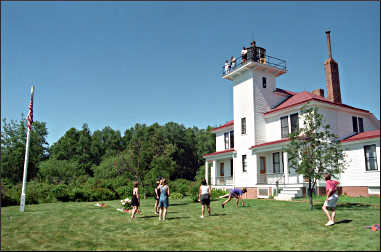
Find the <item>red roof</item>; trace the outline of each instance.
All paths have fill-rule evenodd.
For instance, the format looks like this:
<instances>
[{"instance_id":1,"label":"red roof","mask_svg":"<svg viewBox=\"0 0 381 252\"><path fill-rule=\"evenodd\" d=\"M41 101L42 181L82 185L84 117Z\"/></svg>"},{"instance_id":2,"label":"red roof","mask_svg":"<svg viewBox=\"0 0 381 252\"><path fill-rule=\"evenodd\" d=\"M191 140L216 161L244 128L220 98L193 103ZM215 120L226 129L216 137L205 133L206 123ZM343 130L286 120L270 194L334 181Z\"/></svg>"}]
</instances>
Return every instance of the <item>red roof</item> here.
<instances>
[{"instance_id":1,"label":"red roof","mask_svg":"<svg viewBox=\"0 0 381 252\"><path fill-rule=\"evenodd\" d=\"M232 149L228 149L228 150L221 151L207 154L203 155L204 157L209 156L217 155L225 153L233 152L236 150Z\"/></svg>"},{"instance_id":2,"label":"red roof","mask_svg":"<svg viewBox=\"0 0 381 252\"><path fill-rule=\"evenodd\" d=\"M356 141L361 140L373 138L379 138L380 136L380 130L378 129L379 130L374 130L365 132L361 132L361 133L355 135L341 141L341 142L345 143L346 142Z\"/></svg>"},{"instance_id":3,"label":"red roof","mask_svg":"<svg viewBox=\"0 0 381 252\"><path fill-rule=\"evenodd\" d=\"M285 139L278 140L264 143L256 145L253 146L248 149L251 149L258 148L263 146L276 144L289 141L290 140L289 138L285 138Z\"/></svg>"},{"instance_id":4,"label":"red roof","mask_svg":"<svg viewBox=\"0 0 381 252\"><path fill-rule=\"evenodd\" d=\"M217 127L211 130L213 132L223 128L228 127L234 124L234 120L232 120L219 127Z\"/></svg>"},{"instance_id":5,"label":"red roof","mask_svg":"<svg viewBox=\"0 0 381 252\"><path fill-rule=\"evenodd\" d=\"M286 100L275 108L268 111L264 113L265 115L294 106L298 105L311 101L315 100L316 101L327 103L334 105L348 108L358 110L360 111L369 113L369 111L361 109L355 108L351 106L339 103L336 103L332 102L326 98L318 95L313 94L307 91L302 91L304 92L297 93L288 99Z\"/></svg>"}]
</instances>

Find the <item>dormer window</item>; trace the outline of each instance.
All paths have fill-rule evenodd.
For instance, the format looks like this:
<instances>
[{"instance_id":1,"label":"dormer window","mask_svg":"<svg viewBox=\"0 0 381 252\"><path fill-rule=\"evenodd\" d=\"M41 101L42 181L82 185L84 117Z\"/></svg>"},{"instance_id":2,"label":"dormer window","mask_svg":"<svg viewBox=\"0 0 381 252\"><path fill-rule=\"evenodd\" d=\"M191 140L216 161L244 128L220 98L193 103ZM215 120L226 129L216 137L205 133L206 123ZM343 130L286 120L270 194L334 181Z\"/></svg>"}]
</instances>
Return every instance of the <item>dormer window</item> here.
<instances>
[{"instance_id":1,"label":"dormer window","mask_svg":"<svg viewBox=\"0 0 381 252\"><path fill-rule=\"evenodd\" d=\"M354 116L352 117L353 131L353 132L358 133L364 132L363 122L363 118L358 117Z\"/></svg>"}]
</instances>

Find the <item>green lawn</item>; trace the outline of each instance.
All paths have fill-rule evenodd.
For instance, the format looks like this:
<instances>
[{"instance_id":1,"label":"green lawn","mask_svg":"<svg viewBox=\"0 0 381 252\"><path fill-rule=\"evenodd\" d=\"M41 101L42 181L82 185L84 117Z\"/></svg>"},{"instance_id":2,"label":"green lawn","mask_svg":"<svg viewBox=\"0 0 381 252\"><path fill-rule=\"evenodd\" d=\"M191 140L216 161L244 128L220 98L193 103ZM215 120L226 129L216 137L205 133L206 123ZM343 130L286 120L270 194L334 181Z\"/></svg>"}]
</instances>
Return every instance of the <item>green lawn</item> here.
<instances>
[{"instance_id":1,"label":"green lawn","mask_svg":"<svg viewBox=\"0 0 381 252\"><path fill-rule=\"evenodd\" d=\"M153 199L142 200L143 213L131 222L128 215L114 210L120 207L119 201L105 201L107 208L94 207L95 202L84 202L54 203L34 205L27 205L24 213L19 212L19 206L5 207L1 208L1 250L8 250L307 250L355 250L380 250L380 231L373 232L363 226L378 224L380 219L380 198L343 198L339 201L337 212L337 222L342 222L330 227L326 227L327 218L320 209L323 202L318 198L314 203L316 208L309 212L307 203L304 199L293 202L286 202L271 200L246 200L246 207L235 208L233 200L222 210L219 201L212 201L212 216L200 219L200 203L194 203L188 198L181 200L171 200L167 220L159 223L158 217L153 214Z\"/></svg>"}]
</instances>

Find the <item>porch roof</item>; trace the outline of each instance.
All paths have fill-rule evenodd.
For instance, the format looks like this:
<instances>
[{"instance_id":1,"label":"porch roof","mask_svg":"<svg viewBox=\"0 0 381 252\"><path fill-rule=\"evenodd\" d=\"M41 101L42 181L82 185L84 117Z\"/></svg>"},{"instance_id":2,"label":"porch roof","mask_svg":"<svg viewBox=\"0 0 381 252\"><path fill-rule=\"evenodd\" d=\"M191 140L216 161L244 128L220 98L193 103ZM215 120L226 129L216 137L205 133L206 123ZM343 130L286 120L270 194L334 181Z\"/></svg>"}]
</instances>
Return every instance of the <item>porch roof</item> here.
<instances>
[{"instance_id":1,"label":"porch roof","mask_svg":"<svg viewBox=\"0 0 381 252\"><path fill-rule=\"evenodd\" d=\"M203 157L207 157L216 156L223 154L226 154L235 152L235 150L233 149L228 149L226 150L220 151L218 152L210 153L203 155Z\"/></svg>"},{"instance_id":2,"label":"porch roof","mask_svg":"<svg viewBox=\"0 0 381 252\"><path fill-rule=\"evenodd\" d=\"M228 122L221 126L214 128L210 131L215 132L216 132L222 129L226 128L230 126L233 126L234 124L234 120L232 120Z\"/></svg>"},{"instance_id":3,"label":"porch roof","mask_svg":"<svg viewBox=\"0 0 381 252\"><path fill-rule=\"evenodd\" d=\"M285 139L278 140L264 143L256 145L253 146L248 149L256 149L264 146L273 145L289 141L290 140L289 138L285 138Z\"/></svg>"},{"instance_id":4,"label":"porch roof","mask_svg":"<svg viewBox=\"0 0 381 252\"><path fill-rule=\"evenodd\" d=\"M375 130L363 132L360 133L342 140L340 141L343 143L345 143L355 141L368 139L375 138L380 138L380 130L378 129L379 130Z\"/></svg>"}]
</instances>

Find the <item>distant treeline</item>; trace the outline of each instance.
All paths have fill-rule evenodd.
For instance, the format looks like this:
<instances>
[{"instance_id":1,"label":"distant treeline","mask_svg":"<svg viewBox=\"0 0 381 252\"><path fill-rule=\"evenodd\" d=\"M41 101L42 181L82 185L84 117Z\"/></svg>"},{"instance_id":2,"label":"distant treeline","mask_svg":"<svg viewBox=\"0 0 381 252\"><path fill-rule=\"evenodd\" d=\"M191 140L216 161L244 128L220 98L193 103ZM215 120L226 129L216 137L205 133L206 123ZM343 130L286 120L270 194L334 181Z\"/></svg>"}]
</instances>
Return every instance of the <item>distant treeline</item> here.
<instances>
[{"instance_id":1,"label":"distant treeline","mask_svg":"<svg viewBox=\"0 0 381 252\"><path fill-rule=\"evenodd\" d=\"M187 128L171 121L162 126L156 123L151 125L139 124L125 130L124 135L108 126L101 130L90 131L87 124L83 124L82 129L71 128L56 142L49 147L46 141L48 133L45 122L35 121L32 126L30 141L28 169L27 203L50 202L57 200L93 200L114 199L129 195L129 190L132 181L138 181L144 196L152 194L154 184L159 176L165 177L172 181L178 180L180 185L187 181L199 180L204 174L204 162L203 155L215 151L215 137L209 125L207 129ZM27 131L25 119L8 122L3 118L1 133L1 181L2 205L16 205L19 201L24 163L26 135ZM32 192L34 187L39 192Z\"/></svg>"}]
</instances>

